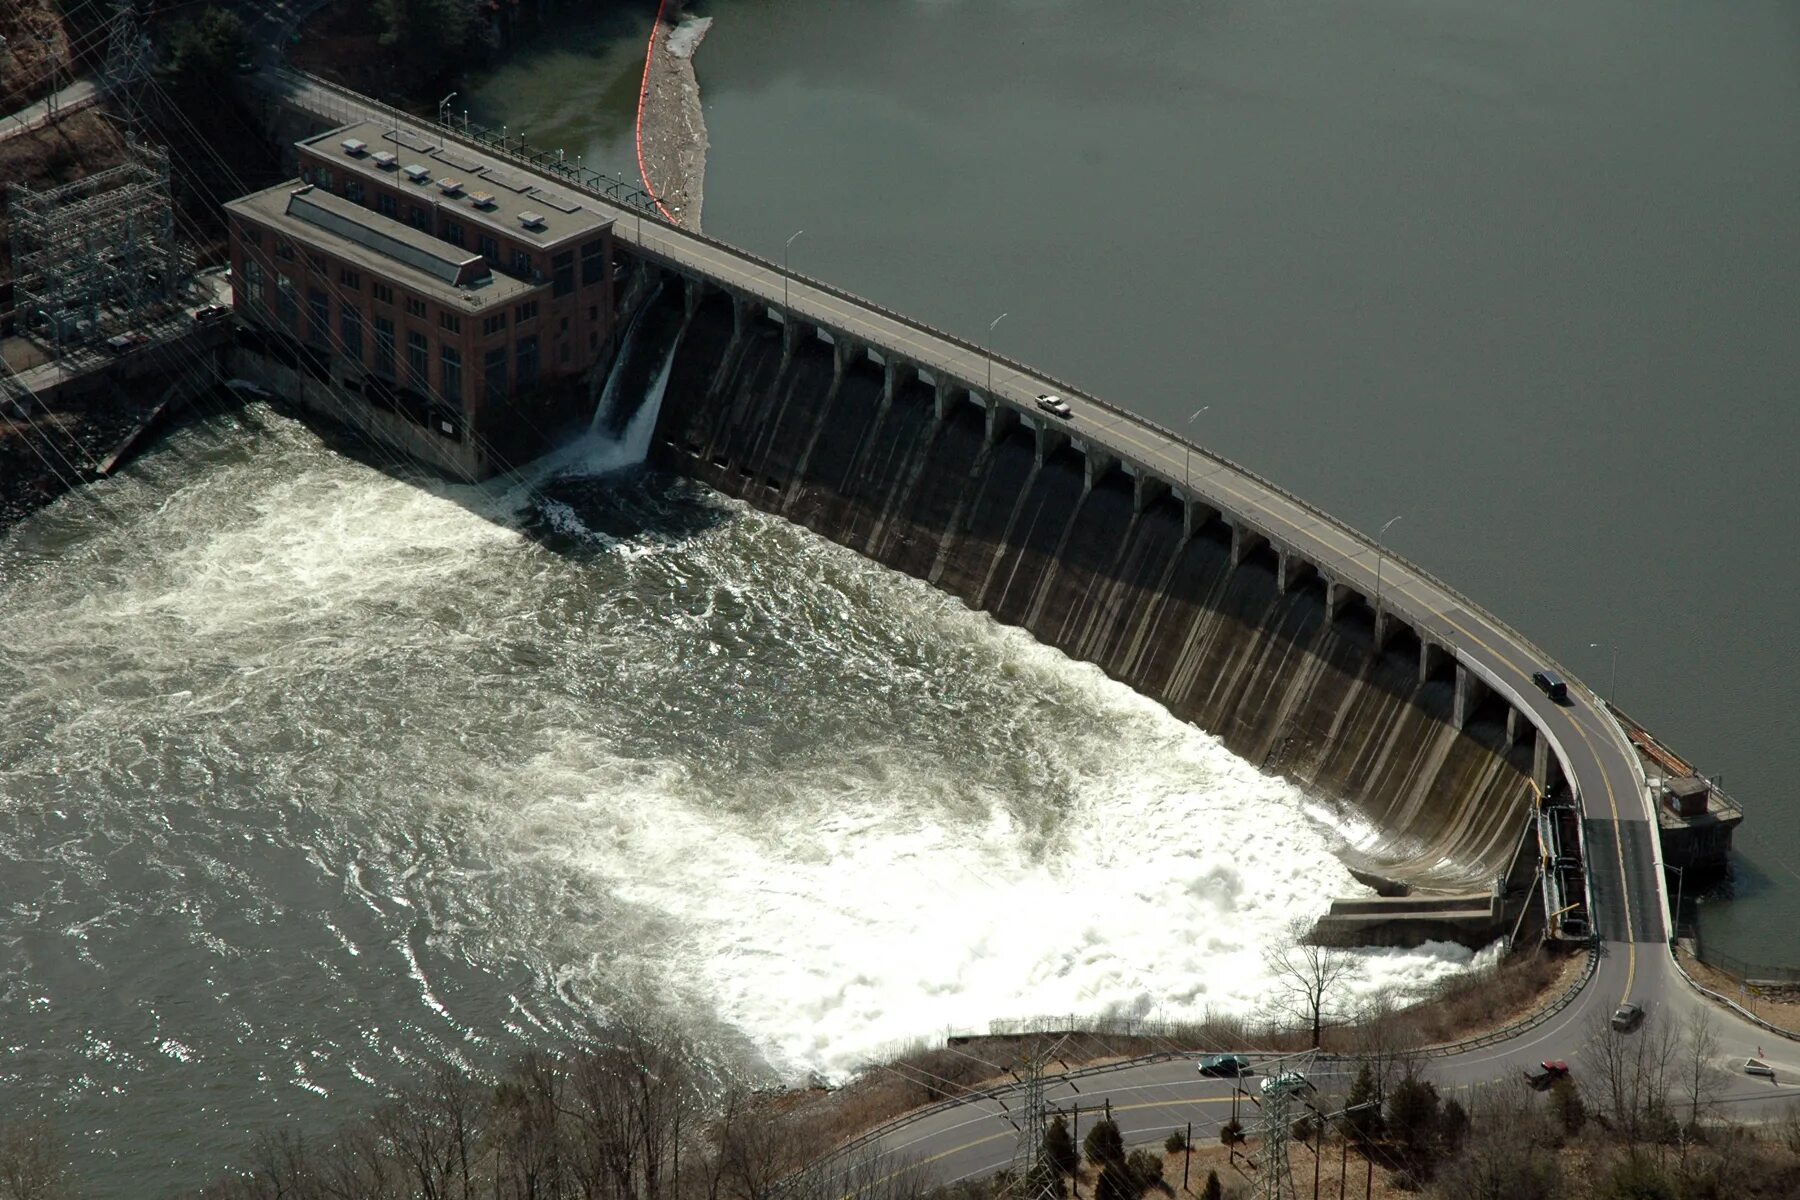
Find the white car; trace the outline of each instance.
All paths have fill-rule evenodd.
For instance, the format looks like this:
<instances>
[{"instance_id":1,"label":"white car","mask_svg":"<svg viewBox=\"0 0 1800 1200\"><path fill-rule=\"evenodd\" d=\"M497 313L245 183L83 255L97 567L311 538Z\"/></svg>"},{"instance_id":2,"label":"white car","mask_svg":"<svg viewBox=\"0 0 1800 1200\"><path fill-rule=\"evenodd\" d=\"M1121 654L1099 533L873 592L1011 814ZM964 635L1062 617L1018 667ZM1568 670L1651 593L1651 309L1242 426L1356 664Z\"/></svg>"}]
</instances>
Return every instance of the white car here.
<instances>
[{"instance_id":1,"label":"white car","mask_svg":"<svg viewBox=\"0 0 1800 1200\"><path fill-rule=\"evenodd\" d=\"M1071 407L1058 396L1051 394L1043 394L1038 396L1036 402L1039 408L1063 419L1070 419L1073 415Z\"/></svg>"}]
</instances>

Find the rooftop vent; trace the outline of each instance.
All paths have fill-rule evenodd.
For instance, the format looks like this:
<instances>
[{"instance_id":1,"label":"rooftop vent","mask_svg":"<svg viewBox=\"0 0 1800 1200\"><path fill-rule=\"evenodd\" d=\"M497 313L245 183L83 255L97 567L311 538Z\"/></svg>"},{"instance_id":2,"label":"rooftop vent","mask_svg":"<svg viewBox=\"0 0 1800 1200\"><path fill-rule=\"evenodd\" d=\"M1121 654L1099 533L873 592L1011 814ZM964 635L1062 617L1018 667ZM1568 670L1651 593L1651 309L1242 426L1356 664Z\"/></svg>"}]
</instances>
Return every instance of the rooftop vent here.
<instances>
[{"instance_id":1,"label":"rooftop vent","mask_svg":"<svg viewBox=\"0 0 1800 1200\"><path fill-rule=\"evenodd\" d=\"M543 215L529 211L525 211L518 214L518 219L523 227L533 230L542 230L545 225L545 219Z\"/></svg>"},{"instance_id":2,"label":"rooftop vent","mask_svg":"<svg viewBox=\"0 0 1800 1200\"><path fill-rule=\"evenodd\" d=\"M371 156L373 160L381 169L393 170L397 164L397 156L391 151L378 151Z\"/></svg>"},{"instance_id":3,"label":"rooftop vent","mask_svg":"<svg viewBox=\"0 0 1800 1200\"><path fill-rule=\"evenodd\" d=\"M462 193L463 186L462 181L455 178L446 177L438 180L437 185L442 193L449 196L456 196Z\"/></svg>"},{"instance_id":4,"label":"rooftop vent","mask_svg":"<svg viewBox=\"0 0 1800 1200\"><path fill-rule=\"evenodd\" d=\"M478 208L494 208L494 192L469 192L469 203Z\"/></svg>"},{"instance_id":5,"label":"rooftop vent","mask_svg":"<svg viewBox=\"0 0 1800 1200\"><path fill-rule=\"evenodd\" d=\"M412 164L402 168L402 173L411 181L416 184L421 184L430 180L431 174L429 168L418 164Z\"/></svg>"},{"instance_id":6,"label":"rooftop vent","mask_svg":"<svg viewBox=\"0 0 1800 1200\"><path fill-rule=\"evenodd\" d=\"M341 146L346 154L353 157L359 157L367 152L367 143L360 139L350 138L342 141Z\"/></svg>"}]
</instances>

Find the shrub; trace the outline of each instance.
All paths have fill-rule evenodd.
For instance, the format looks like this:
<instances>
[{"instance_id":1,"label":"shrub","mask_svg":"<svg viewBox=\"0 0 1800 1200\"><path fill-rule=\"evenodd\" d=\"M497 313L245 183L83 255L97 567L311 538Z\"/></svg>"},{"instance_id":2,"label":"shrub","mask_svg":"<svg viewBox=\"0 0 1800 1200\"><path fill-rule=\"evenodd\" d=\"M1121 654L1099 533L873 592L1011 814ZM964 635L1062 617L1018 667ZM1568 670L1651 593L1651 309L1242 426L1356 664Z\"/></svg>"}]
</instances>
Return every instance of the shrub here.
<instances>
[{"instance_id":1,"label":"shrub","mask_svg":"<svg viewBox=\"0 0 1800 1200\"><path fill-rule=\"evenodd\" d=\"M1551 1107L1556 1121L1567 1135L1577 1135L1586 1123L1587 1115L1584 1102L1571 1081L1565 1077L1557 1081L1551 1088Z\"/></svg>"},{"instance_id":2,"label":"shrub","mask_svg":"<svg viewBox=\"0 0 1800 1200\"><path fill-rule=\"evenodd\" d=\"M1215 1171L1209 1170L1206 1180L1200 1192L1200 1200L1222 1200L1222 1186Z\"/></svg>"},{"instance_id":3,"label":"shrub","mask_svg":"<svg viewBox=\"0 0 1800 1200\"><path fill-rule=\"evenodd\" d=\"M1221 1126L1219 1135L1221 1143L1228 1146L1234 1146L1245 1141L1242 1124L1238 1121L1232 1119Z\"/></svg>"},{"instance_id":4,"label":"shrub","mask_svg":"<svg viewBox=\"0 0 1800 1200\"><path fill-rule=\"evenodd\" d=\"M1180 1153L1187 1149L1187 1140L1183 1130L1174 1130L1170 1134L1163 1144L1167 1154L1175 1154Z\"/></svg>"}]
</instances>

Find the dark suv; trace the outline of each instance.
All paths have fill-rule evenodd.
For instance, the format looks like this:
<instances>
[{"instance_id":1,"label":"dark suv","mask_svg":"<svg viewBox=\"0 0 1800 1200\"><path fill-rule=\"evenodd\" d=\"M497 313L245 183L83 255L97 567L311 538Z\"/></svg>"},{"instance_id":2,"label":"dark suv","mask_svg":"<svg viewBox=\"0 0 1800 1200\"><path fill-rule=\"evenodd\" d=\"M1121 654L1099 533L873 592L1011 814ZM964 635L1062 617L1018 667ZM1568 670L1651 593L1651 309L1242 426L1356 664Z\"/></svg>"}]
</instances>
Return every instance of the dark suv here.
<instances>
[{"instance_id":1,"label":"dark suv","mask_svg":"<svg viewBox=\"0 0 1800 1200\"><path fill-rule=\"evenodd\" d=\"M1553 701L1559 704L1569 704L1567 685L1561 677L1547 670L1540 670L1532 674L1532 681Z\"/></svg>"}]
</instances>

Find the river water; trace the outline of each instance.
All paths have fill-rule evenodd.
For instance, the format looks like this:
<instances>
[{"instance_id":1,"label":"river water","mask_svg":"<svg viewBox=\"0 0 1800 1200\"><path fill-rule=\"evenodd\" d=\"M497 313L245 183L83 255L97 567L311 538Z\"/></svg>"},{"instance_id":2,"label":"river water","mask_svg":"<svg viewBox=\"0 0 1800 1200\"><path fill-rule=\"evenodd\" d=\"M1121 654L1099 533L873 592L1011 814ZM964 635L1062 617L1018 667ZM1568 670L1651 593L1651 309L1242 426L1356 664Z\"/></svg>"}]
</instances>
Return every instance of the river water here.
<instances>
[{"instance_id":1,"label":"river water","mask_svg":"<svg viewBox=\"0 0 1800 1200\"><path fill-rule=\"evenodd\" d=\"M706 181L708 232L962 335L991 344L1227 453L1367 531L1400 517L1384 540L1504 617L1724 784L1747 808L1728 903L1703 904L1708 943L1754 961L1800 964L1800 814L1791 715L1800 705L1800 619L1795 616L1800 354L1800 11L1788 0L1707 0L1243 2L1239 0L708 0L688 7L716 19L696 57L711 145ZM646 19L628 31L569 28L473 95L478 111L629 175L636 171L629 127Z\"/></svg>"},{"instance_id":2,"label":"river water","mask_svg":"<svg viewBox=\"0 0 1800 1200\"><path fill-rule=\"evenodd\" d=\"M565 453L536 487L459 489L341 456L298 422L255 408L208 416L119 478L61 502L0 541L0 1111L48 1105L76 1140L83 1176L109 1194L199 1182L272 1121L324 1132L440 1059L486 1069L529 1046L562 1047L611 1021L646 1012L689 1028L716 1071L763 1079L842 1074L899 1043L1036 1012L1257 1012L1269 985L1260 950L1329 896L1362 891L1332 855L1341 835L1290 786L1261 775L1131 691L926 587L693 485L636 471L594 475L623 456L607 435ZM1386 985L1415 992L1470 961L1459 947L1369 954L1355 993Z\"/></svg>"}]
</instances>

